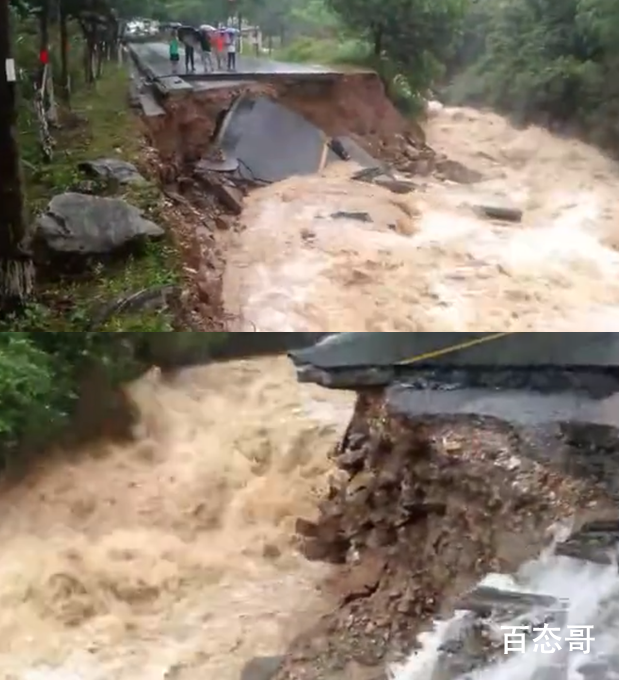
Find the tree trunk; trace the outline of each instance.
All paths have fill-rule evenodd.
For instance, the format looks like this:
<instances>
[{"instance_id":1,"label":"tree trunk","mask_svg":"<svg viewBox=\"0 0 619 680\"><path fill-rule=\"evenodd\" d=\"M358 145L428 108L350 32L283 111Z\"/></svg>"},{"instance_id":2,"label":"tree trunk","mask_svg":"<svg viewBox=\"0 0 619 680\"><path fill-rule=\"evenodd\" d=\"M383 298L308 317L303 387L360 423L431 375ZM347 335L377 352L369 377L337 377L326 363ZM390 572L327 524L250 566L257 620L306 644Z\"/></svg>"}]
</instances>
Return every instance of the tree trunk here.
<instances>
[{"instance_id":1,"label":"tree trunk","mask_svg":"<svg viewBox=\"0 0 619 680\"><path fill-rule=\"evenodd\" d=\"M3 208L0 212L0 304L4 310L11 309L14 305L23 303L32 291L34 276L34 268L30 258L21 248L26 233L19 152L15 129L17 120L15 70L11 49L8 2L4 1L0 4L0 83L0 204Z\"/></svg>"},{"instance_id":2,"label":"tree trunk","mask_svg":"<svg viewBox=\"0 0 619 680\"><path fill-rule=\"evenodd\" d=\"M96 46L94 37L87 35L86 37L84 49L84 69L85 81L88 85L92 85L95 81L95 54Z\"/></svg>"},{"instance_id":3,"label":"tree trunk","mask_svg":"<svg viewBox=\"0 0 619 680\"><path fill-rule=\"evenodd\" d=\"M105 43L101 42L96 44L96 53L95 58L96 64L95 75L95 79L98 80L102 77L103 73L103 67L104 61L107 51L107 47Z\"/></svg>"},{"instance_id":4,"label":"tree trunk","mask_svg":"<svg viewBox=\"0 0 619 680\"><path fill-rule=\"evenodd\" d=\"M374 51L374 55L377 59L381 57L383 50L383 29L382 25L378 25L373 28L373 37Z\"/></svg>"},{"instance_id":5,"label":"tree trunk","mask_svg":"<svg viewBox=\"0 0 619 680\"><path fill-rule=\"evenodd\" d=\"M50 62L48 69L47 96L47 110L46 112L47 120L50 126L57 127L59 122L57 104L55 96L55 92L53 76L53 69Z\"/></svg>"},{"instance_id":6,"label":"tree trunk","mask_svg":"<svg viewBox=\"0 0 619 680\"><path fill-rule=\"evenodd\" d=\"M68 57L68 42L67 15L63 5L63 0L59 1L59 22L60 44L61 63L60 94L64 102L68 104L70 100L69 62Z\"/></svg>"}]
</instances>

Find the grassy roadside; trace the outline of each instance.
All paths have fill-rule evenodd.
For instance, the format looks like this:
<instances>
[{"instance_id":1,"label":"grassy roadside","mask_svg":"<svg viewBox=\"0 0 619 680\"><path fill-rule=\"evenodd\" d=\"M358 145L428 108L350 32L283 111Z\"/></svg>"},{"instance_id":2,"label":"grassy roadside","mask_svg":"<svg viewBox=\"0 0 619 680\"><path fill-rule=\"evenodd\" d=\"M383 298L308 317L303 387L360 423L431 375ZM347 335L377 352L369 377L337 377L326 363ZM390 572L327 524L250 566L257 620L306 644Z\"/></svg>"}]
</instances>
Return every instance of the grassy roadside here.
<instances>
[{"instance_id":1,"label":"grassy roadside","mask_svg":"<svg viewBox=\"0 0 619 680\"><path fill-rule=\"evenodd\" d=\"M139 165L144 148L140 119L129 109L127 94L128 77L125 68L109 63L102 78L91 89L83 85L73 94L71 111L61 111L61 129L53 131L55 150L53 162L46 165L40 161L37 132L28 103L23 102L20 111L20 140L24 169L25 190L29 219L33 219L53 196L75 187L84 177L77 170L78 162L105 157L119 158ZM141 253L115 264L94 266L87 272L73 278L65 277L55 281L40 281L35 298L21 319L13 319L6 330L36 329L50 331L78 332L86 330L94 308L122 296L155 286L176 283L180 266L179 257L173 242L166 241L146 246ZM123 198L144 211L145 216L165 227L162 216L163 199L157 185L150 182L144 186L127 188L103 187L101 193ZM171 330L171 320L164 315L150 313L116 318L96 330L119 331L129 330L160 331Z\"/></svg>"},{"instance_id":2,"label":"grassy roadside","mask_svg":"<svg viewBox=\"0 0 619 680\"><path fill-rule=\"evenodd\" d=\"M371 67L371 62L369 50L369 46L358 40L339 40L332 38L319 38L303 37L295 40L283 47L276 48L270 57L279 61L297 63L310 63L331 66L352 66Z\"/></svg>"}]
</instances>

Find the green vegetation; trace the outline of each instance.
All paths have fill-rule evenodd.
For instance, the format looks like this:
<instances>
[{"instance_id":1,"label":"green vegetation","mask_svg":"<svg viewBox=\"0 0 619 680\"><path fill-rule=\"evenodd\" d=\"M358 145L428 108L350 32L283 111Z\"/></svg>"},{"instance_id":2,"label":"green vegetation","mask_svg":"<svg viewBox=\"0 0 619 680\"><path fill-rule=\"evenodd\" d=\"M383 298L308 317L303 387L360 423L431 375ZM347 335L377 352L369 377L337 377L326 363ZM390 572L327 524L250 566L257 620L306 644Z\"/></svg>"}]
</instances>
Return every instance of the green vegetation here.
<instances>
[{"instance_id":1,"label":"green vegetation","mask_svg":"<svg viewBox=\"0 0 619 680\"><path fill-rule=\"evenodd\" d=\"M446 92L452 102L487 105L516 115L521 122L532 121L555 125L587 134L593 141L614 152L619 151L619 129L616 123L619 113L619 84L615 76L619 58L619 4L611 0L470 0L462 36L456 41L456 49L450 68L453 80Z\"/></svg>"},{"instance_id":2,"label":"green vegetation","mask_svg":"<svg viewBox=\"0 0 619 680\"><path fill-rule=\"evenodd\" d=\"M76 168L80 161L102 157L117 157L133 162L139 159L142 136L138 119L127 107L127 74L123 68L111 64L94 88L80 90L74 96L66 130L62 128L55 136L57 150L51 163L42 163L39 159L37 130L28 115L22 116L21 140L25 165L25 191L30 214L34 214L44 207L53 195L75 188L84 179ZM82 331L89 322L92 309L115 298L155 286L176 283L180 267L177 253L172 243L166 242L146 245L143 251L121 262L104 266L94 264L89 276L81 276L75 281L65 278L43 284L23 317L10 319L7 328L45 328L51 330ZM152 183L122 190L118 187L102 186L97 189L97 194L121 196L141 209L149 219L160 222L162 199L159 188ZM136 316L126 315L112 320L99 329L104 331L141 330L158 331L171 330L171 319L160 315L145 314Z\"/></svg>"},{"instance_id":3,"label":"green vegetation","mask_svg":"<svg viewBox=\"0 0 619 680\"><path fill-rule=\"evenodd\" d=\"M20 455L58 435L66 424L78 397L78 377L95 355L103 362L117 365L121 354L122 345L117 342L112 343L107 333L75 334L14 332L0 334L0 390L2 407L0 417L0 468L16 471Z\"/></svg>"},{"instance_id":4,"label":"green vegetation","mask_svg":"<svg viewBox=\"0 0 619 680\"><path fill-rule=\"evenodd\" d=\"M114 333L9 332L0 335L0 471L20 472L31 454L46 450L50 441L56 441L65 434L87 436L109 433L108 424L114 432L126 434L118 421L131 422L132 410L118 389L120 384L137 377L151 366L153 358L171 357L178 363L183 363L183 357L189 355L200 360L207 360L212 350L225 340L226 334L214 333ZM79 433L67 430L79 398L95 389L97 414L87 414L92 421L88 431Z\"/></svg>"},{"instance_id":5,"label":"green vegetation","mask_svg":"<svg viewBox=\"0 0 619 680\"><path fill-rule=\"evenodd\" d=\"M619 60L619 4L611 0L392 0L315 0L301 10L294 2L284 5L272 27L287 26L276 35L275 55L283 60L319 63L367 65L378 69L397 100L413 112L419 96L429 89L438 90L449 103L488 106L509 114L522 123L535 122L582 134L612 153L619 153L619 83L614 76ZM262 4L257 0L242 0L260 17ZM273 3L268 4L273 15Z\"/></svg>"},{"instance_id":6,"label":"green vegetation","mask_svg":"<svg viewBox=\"0 0 619 680\"><path fill-rule=\"evenodd\" d=\"M18 118L20 150L22 157L26 210L30 220L43 209L54 195L77 188L85 179L78 169L79 162L103 157L124 159L138 164L143 146L143 137L139 119L129 108L127 102L128 75L125 67L110 61L94 85L87 85L79 68L72 73L73 94L70 108L60 104L60 128L54 131L55 150L50 163L41 158L38 127L33 105L27 90L22 93ZM75 332L89 330L93 310L113 300L148 288L177 283L180 266L178 254L172 242L168 240L160 243L151 243L127 259L104 266L96 262L88 272L80 272L78 277L43 278L22 314L10 316L0 323L0 330L42 329ZM91 182L97 194L121 197L142 210L149 219L162 224L162 194L154 183L127 187ZM102 324L98 331L161 331L172 330L172 322L168 315L156 313L120 315ZM26 20L18 42L18 55L26 66L32 66L36 59L31 32L31 22ZM74 35L76 47L79 51L79 37Z\"/></svg>"}]
</instances>

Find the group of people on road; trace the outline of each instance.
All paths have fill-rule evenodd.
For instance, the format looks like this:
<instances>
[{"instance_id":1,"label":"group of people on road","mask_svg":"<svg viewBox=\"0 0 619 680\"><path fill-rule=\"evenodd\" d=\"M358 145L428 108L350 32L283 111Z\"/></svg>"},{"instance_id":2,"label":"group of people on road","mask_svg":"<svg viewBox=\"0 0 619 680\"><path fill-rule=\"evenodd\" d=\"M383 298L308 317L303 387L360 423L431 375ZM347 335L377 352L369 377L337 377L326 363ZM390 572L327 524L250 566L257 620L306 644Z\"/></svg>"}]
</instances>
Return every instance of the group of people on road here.
<instances>
[{"instance_id":1,"label":"group of people on road","mask_svg":"<svg viewBox=\"0 0 619 680\"><path fill-rule=\"evenodd\" d=\"M205 73L217 70L236 71L237 37L235 32L224 30L211 31L201 28L182 32L178 29L173 30L169 45L169 56L174 74L178 73L180 61L180 47L182 42L185 53L185 68L187 73L192 73L196 71L195 62L195 55L197 50L201 58L203 69Z\"/></svg>"}]
</instances>

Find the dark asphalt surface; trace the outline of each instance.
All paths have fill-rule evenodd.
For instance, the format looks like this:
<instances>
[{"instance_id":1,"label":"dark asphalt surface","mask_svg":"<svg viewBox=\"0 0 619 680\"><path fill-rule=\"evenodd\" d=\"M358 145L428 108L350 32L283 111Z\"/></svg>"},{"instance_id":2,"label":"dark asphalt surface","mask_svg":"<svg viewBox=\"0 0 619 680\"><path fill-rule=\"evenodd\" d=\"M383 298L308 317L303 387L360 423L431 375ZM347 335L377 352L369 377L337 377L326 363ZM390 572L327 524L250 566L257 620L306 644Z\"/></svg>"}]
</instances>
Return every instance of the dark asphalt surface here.
<instances>
[{"instance_id":1,"label":"dark asphalt surface","mask_svg":"<svg viewBox=\"0 0 619 680\"><path fill-rule=\"evenodd\" d=\"M474 366L491 366L499 368L526 366L585 367L619 367L619 333L364 333L341 333L334 338L313 348L296 353L293 358L300 363L308 363L323 369L331 369L408 364L461 367Z\"/></svg>"},{"instance_id":2,"label":"dark asphalt surface","mask_svg":"<svg viewBox=\"0 0 619 680\"><path fill-rule=\"evenodd\" d=\"M278 62L246 55L237 54L238 67L236 72L240 77L258 74L320 75L338 73L338 71L321 66ZM155 43L132 43L131 48L140 60L159 78L168 78L174 76L169 58L168 45L162 42ZM184 65L184 54L181 48L181 57L179 69L177 75L182 78L185 74ZM196 73L199 77L203 73L199 57L196 61ZM206 74L211 81L217 81L218 72ZM230 78L229 72L224 72L226 79ZM205 81L197 81L201 84Z\"/></svg>"},{"instance_id":3,"label":"dark asphalt surface","mask_svg":"<svg viewBox=\"0 0 619 680\"><path fill-rule=\"evenodd\" d=\"M415 392L429 390L448 391L444 396L433 398L431 406L439 411L464 412L468 402L477 402L475 409L484 412L480 405L489 395L488 408L494 408L496 392L536 392L542 394L577 393L593 400L603 399L619 392L619 333L341 333L313 347L290 352L300 380L337 388L352 389L363 386L402 383ZM542 418L576 412L576 404L562 398L561 403L540 405L539 412ZM514 405L521 397L503 400L504 410L524 411ZM586 407L582 409L583 416L590 417ZM418 407L429 408L427 404L417 403ZM534 419L534 409L526 419ZM462 400L463 389L468 395Z\"/></svg>"},{"instance_id":4,"label":"dark asphalt surface","mask_svg":"<svg viewBox=\"0 0 619 680\"><path fill-rule=\"evenodd\" d=\"M277 182L291 176L312 175L323 169L329 157L328 141L324 133L297 113L265 97L241 97L229 111L220 131L219 144L226 157L238 160L240 174L250 181Z\"/></svg>"}]
</instances>

